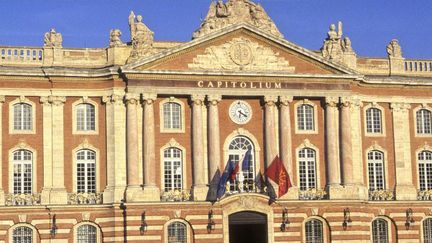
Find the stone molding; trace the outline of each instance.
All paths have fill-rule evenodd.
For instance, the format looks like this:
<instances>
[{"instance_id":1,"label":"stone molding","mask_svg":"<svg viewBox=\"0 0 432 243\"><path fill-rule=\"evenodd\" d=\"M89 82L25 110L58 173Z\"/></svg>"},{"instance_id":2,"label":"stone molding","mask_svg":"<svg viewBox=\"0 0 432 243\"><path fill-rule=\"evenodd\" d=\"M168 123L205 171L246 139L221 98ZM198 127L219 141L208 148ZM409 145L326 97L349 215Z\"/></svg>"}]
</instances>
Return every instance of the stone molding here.
<instances>
[{"instance_id":1,"label":"stone molding","mask_svg":"<svg viewBox=\"0 0 432 243\"><path fill-rule=\"evenodd\" d=\"M108 105L123 105L123 95L111 94L113 95L107 96L103 96L102 98L102 102Z\"/></svg>"},{"instance_id":2,"label":"stone molding","mask_svg":"<svg viewBox=\"0 0 432 243\"><path fill-rule=\"evenodd\" d=\"M393 112L407 112L411 107L411 105L407 103L397 102L399 103L391 103L391 105L390 106Z\"/></svg>"}]
</instances>

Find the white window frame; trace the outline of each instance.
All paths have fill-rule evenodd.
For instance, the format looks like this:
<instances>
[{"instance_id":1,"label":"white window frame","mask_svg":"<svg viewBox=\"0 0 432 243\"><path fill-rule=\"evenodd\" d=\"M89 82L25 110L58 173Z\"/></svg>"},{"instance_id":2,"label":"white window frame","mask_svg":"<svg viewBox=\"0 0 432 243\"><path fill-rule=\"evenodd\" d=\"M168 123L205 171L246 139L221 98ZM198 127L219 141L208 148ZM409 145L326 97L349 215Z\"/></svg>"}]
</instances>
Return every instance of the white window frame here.
<instances>
[{"instance_id":1,"label":"white window frame","mask_svg":"<svg viewBox=\"0 0 432 243\"><path fill-rule=\"evenodd\" d=\"M185 225L186 227L186 243L191 243L192 241L192 234L191 228L189 223L183 220L179 219L174 219L169 221L164 224L164 242L168 243L169 242L168 235L168 228L171 224L176 223L181 223Z\"/></svg>"},{"instance_id":2,"label":"white window frame","mask_svg":"<svg viewBox=\"0 0 432 243\"><path fill-rule=\"evenodd\" d=\"M327 243L329 242L328 237L328 226L325 220L317 216L310 216L312 217L305 218L302 225L303 235L303 242L306 242L306 223L313 220L317 220L317 221L321 222L322 228L322 235L323 243Z\"/></svg>"},{"instance_id":3,"label":"white window frame","mask_svg":"<svg viewBox=\"0 0 432 243\"><path fill-rule=\"evenodd\" d=\"M428 106L425 104L423 104L413 109L413 114L414 132L416 137L432 137L432 109ZM418 131L418 127L417 112L423 111L421 110L424 110L430 112L431 115L430 120L430 125L429 123L430 129L429 133L425 133L424 131L419 133ZM423 127L423 131L425 128L425 123L424 116L422 121L421 122Z\"/></svg>"},{"instance_id":4,"label":"white window frame","mask_svg":"<svg viewBox=\"0 0 432 243\"><path fill-rule=\"evenodd\" d=\"M72 150L72 156L71 161L73 161L72 166L73 176L72 174L73 180L73 191L74 193L78 193L77 188L77 180L78 182L77 173L77 153L82 150L89 150L95 153L95 161L96 171L95 169L96 175L96 193L98 193L101 191L100 186L100 178L101 171L100 173L101 168L100 163L100 150L91 144L85 139L81 144Z\"/></svg>"},{"instance_id":5,"label":"white window frame","mask_svg":"<svg viewBox=\"0 0 432 243\"><path fill-rule=\"evenodd\" d=\"M385 175L385 170L386 170L384 161L385 159L384 154L382 151L376 150L371 150L367 153L366 157L367 161L368 184L368 188L370 191L372 186L371 183L371 179L373 182L374 190L385 190L386 188L386 181L387 179ZM381 167L382 173L382 188L378 188L377 183L378 185L378 177L377 168L378 164L381 164L382 168ZM370 162L373 166L373 178L371 178L370 173L369 166ZM380 160L375 159L376 155L376 154L380 154L383 158ZM371 154L375 157L373 159L369 159L369 154Z\"/></svg>"},{"instance_id":6,"label":"white window frame","mask_svg":"<svg viewBox=\"0 0 432 243\"><path fill-rule=\"evenodd\" d=\"M176 190L182 190L183 188L183 179L184 181L183 172L183 167L182 163L183 161L183 157L182 150L176 147L169 147L164 150L164 158L163 162L164 166L164 190L171 188L167 191ZM171 175L170 178L166 178L167 176L166 171L169 170ZM179 178L175 178L176 175L179 175ZM174 156L178 153L179 157ZM169 153L168 157L165 153ZM177 166L177 170L173 168ZM179 180L179 185L176 184L178 184L177 180ZM167 165L169 168L165 168ZM176 171L179 170L181 171Z\"/></svg>"},{"instance_id":7,"label":"white window frame","mask_svg":"<svg viewBox=\"0 0 432 243\"><path fill-rule=\"evenodd\" d=\"M24 223L18 223L9 228L8 232L9 238L8 236L9 240L8 242L13 242L13 231L17 228L22 227L26 227L31 229L32 231L32 243L40 242L39 241L39 234L36 228L32 225Z\"/></svg>"},{"instance_id":8,"label":"white window frame","mask_svg":"<svg viewBox=\"0 0 432 243\"><path fill-rule=\"evenodd\" d=\"M96 170L97 172L96 163L96 156L97 156L95 151L88 149L84 149L82 150L78 150L75 154L76 171L74 171L77 179L76 180L76 191L80 193L96 193L97 175ZM83 180L84 186L84 190L79 192L78 183L79 183L78 172L78 165L81 164L84 166L84 175L85 173ZM89 189L90 184L92 184L89 177L88 172L91 168L93 164L94 168L94 172L95 174L94 183L94 192L90 187ZM79 159L78 156L80 153L84 153L84 159ZM94 158L95 159L89 159L87 158L93 154Z\"/></svg>"},{"instance_id":9,"label":"white window frame","mask_svg":"<svg viewBox=\"0 0 432 243\"><path fill-rule=\"evenodd\" d=\"M13 185L13 193L16 194L31 194L33 193L33 189L32 187L34 179L32 173L33 175L33 164L32 160L33 154L28 150L21 149L13 152L12 157L14 158L12 162L14 173L12 181ZM15 188L15 168L16 166L20 167L21 172L19 176L21 181L19 183L18 181L19 187L20 188ZM25 182L27 177L26 178L26 174L24 171L26 167L27 167L30 166L30 176L29 180L30 180L29 190L26 190ZM16 160L15 158L15 154L22 158L25 156L29 155L30 159L22 159Z\"/></svg>"},{"instance_id":10,"label":"white window frame","mask_svg":"<svg viewBox=\"0 0 432 243\"><path fill-rule=\"evenodd\" d=\"M9 155L9 178L9 193L14 193L14 152L18 151L19 150L25 150L29 151L32 155L32 193L35 193L37 190L37 153L35 149L34 149L24 142L20 142L19 144L10 149L8 153Z\"/></svg>"},{"instance_id":11,"label":"white window frame","mask_svg":"<svg viewBox=\"0 0 432 243\"><path fill-rule=\"evenodd\" d=\"M421 230L420 228L421 234L420 234L421 236L421 242L424 243L432 243L432 218L430 217L426 217L428 218L424 218L421 222ZM426 238L425 231L425 223L426 221L430 221L430 229L429 227L430 232L430 236L431 236L428 241L425 241L425 236Z\"/></svg>"},{"instance_id":12,"label":"white window frame","mask_svg":"<svg viewBox=\"0 0 432 243\"><path fill-rule=\"evenodd\" d=\"M363 108L364 112L363 111L364 121L364 130L365 136L376 137L381 137L386 136L386 123L385 109L377 103L370 103ZM381 115L380 120L381 131L379 132L369 132L368 130L367 113L369 109L375 109L379 110Z\"/></svg>"},{"instance_id":13,"label":"white window frame","mask_svg":"<svg viewBox=\"0 0 432 243\"><path fill-rule=\"evenodd\" d=\"M23 96L20 97L14 100L9 103L9 133L12 134L35 134L36 132L36 104L27 98ZM15 129L15 125L14 116L15 118L14 106L20 104L25 104L30 106L31 108L31 129L25 129L27 130L19 129Z\"/></svg>"},{"instance_id":14,"label":"white window frame","mask_svg":"<svg viewBox=\"0 0 432 243\"><path fill-rule=\"evenodd\" d=\"M173 148L179 149L181 152L181 156L182 176L182 189L187 188L187 180L186 155L187 155L185 147L181 146L174 138L171 138L169 142L160 148L160 159L161 163L160 164L161 178L160 183L161 181L161 191L165 191L164 170L164 164L165 160L164 152L166 149Z\"/></svg>"},{"instance_id":15,"label":"white window frame","mask_svg":"<svg viewBox=\"0 0 432 243\"><path fill-rule=\"evenodd\" d=\"M160 132L163 133L185 133L185 106L184 102L179 99L172 97L170 97L163 100L159 103L160 119ZM180 121L179 119L180 128L165 128L165 117L164 108L165 104L169 104L170 103L174 103L179 105L180 107Z\"/></svg>"},{"instance_id":16,"label":"white window frame","mask_svg":"<svg viewBox=\"0 0 432 243\"><path fill-rule=\"evenodd\" d=\"M420 164L421 163L426 165L430 165L432 168L432 159L430 160L424 160L420 161L419 158L420 153L425 152L427 152L432 153L432 147L431 147L428 145L424 145L415 151L417 165L416 166L418 181L418 188L420 191L421 185ZM427 185L427 174L426 172L424 176L425 184L425 190L432 190L432 184L429 188ZM431 173L431 178L432 176L432 171Z\"/></svg>"},{"instance_id":17,"label":"white window frame","mask_svg":"<svg viewBox=\"0 0 432 243\"><path fill-rule=\"evenodd\" d=\"M294 118L295 124L295 133L298 134L317 134L318 132L318 107L314 102L307 99L306 99L298 101L294 105L294 114L295 120ZM312 107L313 111L313 129L307 129L301 130L299 129L299 125L300 125L298 121L299 116L298 111L298 107L302 106L304 105L308 105Z\"/></svg>"},{"instance_id":18,"label":"white window frame","mask_svg":"<svg viewBox=\"0 0 432 243\"><path fill-rule=\"evenodd\" d=\"M98 135L99 131L99 104L91 99L87 97L83 97L72 103L72 118L73 122L72 127L72 133L75 134ZM78 107L81 105L88 105L86 104L94 106L94 121L95 129L93 130L78 130L78 122L77 117ZM86 119L83 120L86 122Z\"/></svg>"},{"instance_id":19,"label":"white window frame","mask_svg":"<svg viewBox=\"0 0 432 243\"><path fill-rule=\"evenodd\" d=\"M375 150L380 152L383 153L384 159L383 157L384 175L384 189L388 189L389 187L389 182L388 177L389 179L388 165L388 154L387 150L382 147L375 142L374 144L366 149L364 153L364 161L366 168L367 182L367 186L368 190L370 187L369 182L369 178L368 159L368 153Z\"/></svg>"},{"instance_id":20,"label":"white window frame","mask_svg":"<svg viewBox=\"0 0 432 243\"><path fill-rule=\"evenodd\" d=\"M101 243L102 241L102 236L100 228L98 225L92 222L88 221L84 221L77 224L73 227L73 236L74 234L73 241L75 243L79 243L78 240L78 231L79 227L83 226L84 225L88 225L92 226L96 228L96 241L97 243Z\"/></svg>"},{"instance_id":21,"label":"white window frame","mask_svg":"<svg viewBox=\"0 0 432 243\"><path fill-rule=\"evenodd\" d=\"M321 174L320 176L321 171L320 166L320 151L318 147L314 145L307 139L306 139L295 149L296 154L296 158L297 174L297 184L300 189L300 171L299 173L300 167L300 163L299 152L304 149L310 149L314 150L315 154L315 164L316 184L316 188L319 189L321 188L321 184L320 179L321 181Z\"/></svg>"},{"instance_id":22,"label":"white window frame","mask_svg":"<svg viewBox=\"0 0 432 243\"><path fill-rule=\"evenodd\" d=\"M370 224L370 239L372 243L373 243L373 236L374 238L373 231L373 222L376 220L384 220L387 224L387 233L388 243L392 243L392 235L393 237L392 230L392 223L388 218L384 217L377 217L373 219Z\"/></svg>"}]
</instances>

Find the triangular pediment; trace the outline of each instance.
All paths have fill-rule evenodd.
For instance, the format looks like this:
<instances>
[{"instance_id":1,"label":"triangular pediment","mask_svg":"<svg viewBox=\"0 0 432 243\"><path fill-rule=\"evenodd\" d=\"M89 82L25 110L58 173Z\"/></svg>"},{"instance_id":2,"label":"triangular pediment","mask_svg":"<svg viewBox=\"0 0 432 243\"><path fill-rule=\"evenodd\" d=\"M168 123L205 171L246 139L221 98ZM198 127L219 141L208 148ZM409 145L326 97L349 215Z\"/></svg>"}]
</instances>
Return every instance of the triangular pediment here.
<instances>
[{"instance_id":1,"label":"triangular pediment","mask_svg":"<svg viewBox=\"0 0 432 243\"><path fill-rule=\"evenodd\" d=\"M300 74L320 74L324 75L337 74L355 74L355 72L343 65L329 61L323 58L318 54L294 44L279 37L261 31L256 27L245 24L240 24L225 28L221 30L208 35L160 52L151 56L145 57L122 67L123 72L132 71L136 72L143 71L148 72L153 71L158 72L162 71L195 72L201 73L210 72L239 73L257 73Z\"/></svg>"}]
</instances>

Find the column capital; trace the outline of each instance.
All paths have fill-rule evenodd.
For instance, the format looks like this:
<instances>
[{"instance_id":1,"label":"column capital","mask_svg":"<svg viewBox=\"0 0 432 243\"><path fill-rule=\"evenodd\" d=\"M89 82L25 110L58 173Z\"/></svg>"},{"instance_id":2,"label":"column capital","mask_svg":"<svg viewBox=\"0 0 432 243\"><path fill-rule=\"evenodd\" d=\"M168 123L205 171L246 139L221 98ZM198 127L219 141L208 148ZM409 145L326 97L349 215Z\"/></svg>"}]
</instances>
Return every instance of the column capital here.
<instances>
[{"instance_id":1,"label":"column capital","mask_svg":"<svg viewBox=\"0 0 432 243\"><path fill-rule=\"evenodd\" d=\"M125 98L127 104L137 104L139 100L139 94L133 93L126 93Z\"/></svg>"},{"instance_id":2,"label":"column capital","mask_svg":"<svg viewBox=\"0 0 432 243\"><path fill-rule=\"evenodd\" d=\"M157 94L155 93L143 93L142 96L142 102L143 104L147 104L149 105L154 103L154 102L157 98Z\"/></svg>"},{"instance_id":3,"label":"column capital","mask_svg":"<svg viewBox=\"0 0 432 243\"><path fill-rule=\"evenodd\" d=\"M279 97L280 103L280 104L284 106L288 106L290 102L291 103L293 100L293 96L281 96Z\"/></svg>"},{"instance_id":4,"label":"column capital","mask_svg":"<svg viewBox=\"0 0 432 243\"><path fill-rule=\"evenodd\" d=\"M278 100L278 96L272 95L265 95L264 98L264 103L265 101L266 105L271 106L275 105Z\"/></svg>"},{"instance_id":5,"label":"column capital","mask_svg":"<svg viewBox=\"0 0 432 243\"><path fill-rule=\"evenodd\" d=\"M0 95L0 105L4 103L5 101L5 96L4 95Z\"/></svg>"},{"instance_id":6,"label":"column capital","mask_svg":"<svg viewBox=\"0 0 432 243\"><path fill-rule=\"evenodd\" d=\"M113 94L109 96L103 96L102 98L102 102L106 104L113 105L111 104L119 105L123 105L123 95Z\"/></svg>"},{"instance_id":7,"label":"column capital","mask_svg":"<svg viewBox=\"0 0 432 243\"><path fill-rule=\"evenodd\" d=\"M217 105L222 99L222 95L220 94L209 94L211 95L207 95L207 99L209 103L209 104L213 105Z\"/></svg>"},{"instance_id":8,"label":"column capital","mask_svg":"<svg viewBox=\"0 0 432 243\"><path fill-rule=\"evenodd\" d=\"M407 112L411 107L412 106L408 103L400 102L395 102L390 104L392 105L390 106L393 112Z\"/></svg>"},{"instance_id":9,"label":"column capital","mask_svg":"<svg viewBox=\"0 0 432 243\"><path fill-rule=\"evenodd\" d=\"M198 105L202 105L205 98L205 95L201 94L192 94L191 96L191 100L193 104Z\"/></svg>"},{"instance_id":10,"label":"column capital","mask_svg":"<svg viewBox=\"0 0 432 243\"><path fill-rule=\"evenodd\" d=\"M50 95L52 96L44 96L40 97L40 103L44 105L52 105L59 106L64 105L64 104L66 101L66 97L64 96L54 96Z\"/></svg>"},{"instance_id":11,"label":"column capital","mask_svg":"<svg viewBox=\"0 0 432 243\"><path fill-rule=\"evenodd\" d=\"M338 97L328 96L326 97L325 98L326 106L329 107L337 107L338 102L339 104L339 99Z\"/></svg>"}]
</instances>

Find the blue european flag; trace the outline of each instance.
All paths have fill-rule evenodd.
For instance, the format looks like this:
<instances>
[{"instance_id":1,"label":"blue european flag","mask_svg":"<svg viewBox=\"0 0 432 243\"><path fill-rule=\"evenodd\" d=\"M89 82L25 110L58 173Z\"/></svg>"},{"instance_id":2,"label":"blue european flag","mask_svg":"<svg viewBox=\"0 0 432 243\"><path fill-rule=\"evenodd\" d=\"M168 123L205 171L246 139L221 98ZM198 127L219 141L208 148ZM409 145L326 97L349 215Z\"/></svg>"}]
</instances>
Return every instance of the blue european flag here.
<instances>
[{"instance_id":1,"label":"blue european flag","mask_svg":"<svg viewBox=\"0 0 432 243\"><path fill-rule=\"evenodd\" d=\"M235 168L234 162L233 164L231 160L228 160L223 173L220 179L218 186L217 194L217 198L221 198L225 193L226 191L226 187L225 187L227 182Z\"/></svg>"}]
</instances>

